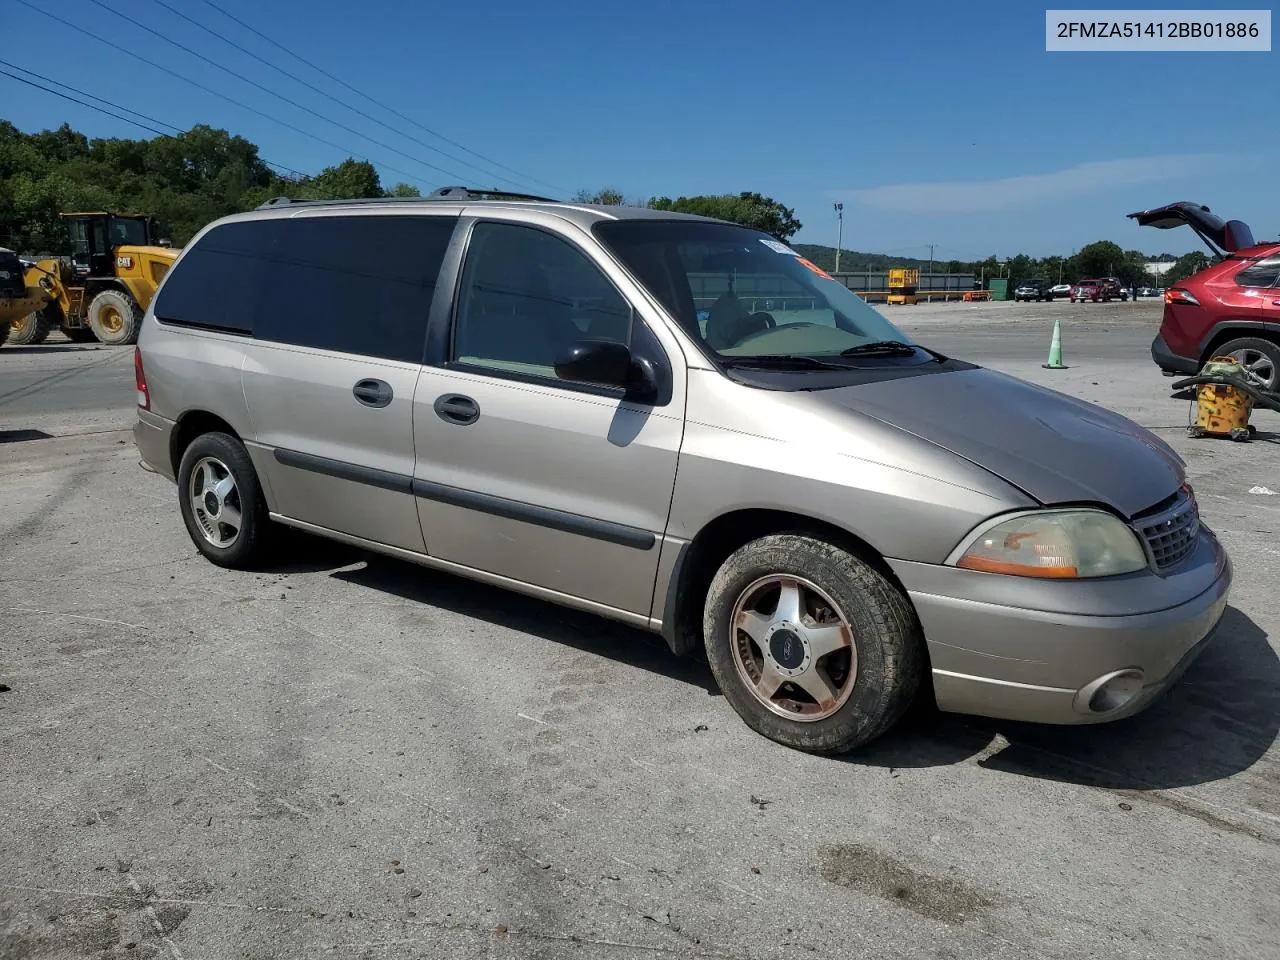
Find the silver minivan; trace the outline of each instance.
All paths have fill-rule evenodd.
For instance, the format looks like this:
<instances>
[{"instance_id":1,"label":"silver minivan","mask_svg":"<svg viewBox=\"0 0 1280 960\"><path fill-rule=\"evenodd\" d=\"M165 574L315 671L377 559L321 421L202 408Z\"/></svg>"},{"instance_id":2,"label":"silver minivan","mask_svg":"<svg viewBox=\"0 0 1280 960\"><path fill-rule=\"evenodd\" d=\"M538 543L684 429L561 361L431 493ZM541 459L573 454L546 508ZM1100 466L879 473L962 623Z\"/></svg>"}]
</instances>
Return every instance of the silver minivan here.
<instances>
[{"instance_id":1,"label":"silver minivan","mask_svg":"<svg viewBox=\"0 0 1280 960\"><path fill-rule=\"evenodd\" d=\"M1225 609L1232 569L1220 543L1202 521L1180 457L1156 436L1117 414L928 349L782 241L736 224L645 209L595 207L448 188L421 200L273 203L207 225L182 252L146 313L137 349L137 443L145 466L177 482L179 511L196 546L213 564L242 569L262 564L282 524L658 631L677 655L703 651L728 704L758 733L795 748L822 753L849 751L888 730L917 695L932 696L940 710L1067 725L1136 714L1173 683L1209 639Z\"/></svg>"}]
</instances>

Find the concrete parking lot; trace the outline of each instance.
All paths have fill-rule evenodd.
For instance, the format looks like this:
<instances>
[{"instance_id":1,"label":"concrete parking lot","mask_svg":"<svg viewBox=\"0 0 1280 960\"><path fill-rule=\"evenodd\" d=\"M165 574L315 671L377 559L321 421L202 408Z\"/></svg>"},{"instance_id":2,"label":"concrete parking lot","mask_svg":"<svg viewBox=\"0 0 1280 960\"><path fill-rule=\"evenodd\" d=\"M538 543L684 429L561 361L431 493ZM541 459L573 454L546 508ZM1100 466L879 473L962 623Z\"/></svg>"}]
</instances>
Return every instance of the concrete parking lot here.
<instances>
[{"instance_id":1,"label":"concrete parking lot","mask_svg":"<svg viewBox=\"0 0 1280 960\"><path fill-rule=\"evenodd\" d=\"M1103 728L1046 728L918 713L870 750L838 760L804 756L757 737L730 711L701 662L673 659L657 637L416 567L299 537L290 564L259 574L224 571L200 559L182 527L173 485L140 469L129 432L134 404L132 350L62 344L0 350L0 913L0 958L528 957L589 958L711 957L750 960L803 957L1203 958L1280 957L1280 607L1280 415L1258 412L1255 443L1186 438L1188 403L1176 401L1147 354L1161 306L1139 304L960 304L881 308L925 344L1111 407L1156 430L1186 457L1206 521L1221 535L1238 570L1231 606L1216 641L1168 696L1142 716ZM1044 370L1053 318L1062 319L1066 370Z\"/></svg>"}]
</instances>

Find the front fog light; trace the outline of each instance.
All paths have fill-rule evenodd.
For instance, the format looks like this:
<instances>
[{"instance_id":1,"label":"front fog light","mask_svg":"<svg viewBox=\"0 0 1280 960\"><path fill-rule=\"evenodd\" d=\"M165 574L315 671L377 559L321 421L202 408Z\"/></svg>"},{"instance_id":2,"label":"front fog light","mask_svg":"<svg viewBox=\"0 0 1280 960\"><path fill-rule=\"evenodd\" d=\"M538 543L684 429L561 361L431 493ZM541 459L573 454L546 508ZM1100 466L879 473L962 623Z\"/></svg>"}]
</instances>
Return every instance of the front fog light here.
<instances>
[{"instance_id":1,"label":"front fog light","mask_svg":"<svg viewBox=\"0 0 1280 960\"><path fill-rule=\"evenodd\" d=\"M1138 571L1148 567L1147 557L1135 533L1118 518L1102 510L1078 510L1036 511L993 522L966 541L953 561L956 566L976 571L1029 577L1077 579L1110 576Z\"/></svg>"}]
</instances>

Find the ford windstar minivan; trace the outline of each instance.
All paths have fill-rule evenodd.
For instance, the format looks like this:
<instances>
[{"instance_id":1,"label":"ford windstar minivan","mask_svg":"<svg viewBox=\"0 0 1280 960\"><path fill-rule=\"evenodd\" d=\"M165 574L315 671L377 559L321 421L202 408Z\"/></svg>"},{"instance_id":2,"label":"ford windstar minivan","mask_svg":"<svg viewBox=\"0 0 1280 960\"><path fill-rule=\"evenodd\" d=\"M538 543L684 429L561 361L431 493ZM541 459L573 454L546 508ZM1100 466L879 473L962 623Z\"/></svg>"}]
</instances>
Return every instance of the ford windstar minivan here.
<instances>
[{"instance_id":1,"label":"ford windstar minivan","mask_svg":"<svg viewBox=\"0 0 1280 960\"><path fill-rule=\"evenodd\" d=\"M1153 434L1116 414L938 352L906 336L855 294L778 239L731 223L646 209L596 207L448 188L420 200L273 203L211 223L182 251L145 316L136 353L138 445L144 465L176 482L180 512L195 546L213 563L237 569L260 564L282 524L658 631L677 655L703 651L727 702L756 732L799 750L846 752L887 731L919 692L933 697L941 710L1058 724L1106 721L1137 713L1174 682L1210 637L1226 606L1232 568L1219 542L1202 521L1180 457Z\"/></svg>"}]
</instances>

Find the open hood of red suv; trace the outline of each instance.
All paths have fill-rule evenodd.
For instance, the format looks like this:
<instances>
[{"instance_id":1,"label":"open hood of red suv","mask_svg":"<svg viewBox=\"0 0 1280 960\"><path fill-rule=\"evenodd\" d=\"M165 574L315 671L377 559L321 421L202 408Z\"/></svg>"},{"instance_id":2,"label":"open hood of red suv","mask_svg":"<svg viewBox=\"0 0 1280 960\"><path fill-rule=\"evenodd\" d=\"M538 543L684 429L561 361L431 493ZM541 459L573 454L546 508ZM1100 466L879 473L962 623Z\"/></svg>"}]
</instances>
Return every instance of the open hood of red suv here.
<instances>
[{"instance_id":1,"label":"open hood of red suv","mask_svg":"<svg viewBox=\"0 0 1280 960\"><path fill-rule=\"evenodd\" d=\"M1135 219L1139 225L1167 229L1185 225L1191 227L1211 248L1216 255L1231 253L1256 245L1251 229L1247 224L1239 220L1226 221L1211 212L1208 206L1182 201L1160 207L1128 214L1129 218Z\"/></svg>"}]
</instances>

